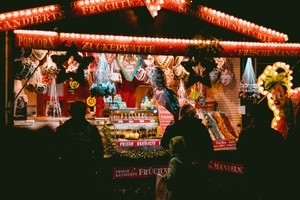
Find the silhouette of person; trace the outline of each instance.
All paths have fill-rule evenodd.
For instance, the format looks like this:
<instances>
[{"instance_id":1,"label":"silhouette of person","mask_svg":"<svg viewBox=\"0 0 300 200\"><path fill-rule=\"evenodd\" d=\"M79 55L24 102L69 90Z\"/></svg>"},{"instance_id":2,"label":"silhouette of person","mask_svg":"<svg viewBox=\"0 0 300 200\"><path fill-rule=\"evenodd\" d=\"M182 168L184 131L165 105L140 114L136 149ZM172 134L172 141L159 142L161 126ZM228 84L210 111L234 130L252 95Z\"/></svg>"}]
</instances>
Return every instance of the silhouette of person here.
<instances>
[{"instance_id":1,"label":"silhouette of person","mask_svg":"<svg viewBox=\"0 0 300 200\"><path fill-rule=\"evenodd\" d=\"M208 191L208 165L214 150L213 143L211 138L209 134L208 128L202 123L202 119L197 117L197 112L196 108L192 105L187 103L182 106L179 113L181 118L173 123L167 126L164 133L163 137L161 139L161 146L165 149L169 149L169 144L171 139L176 136L181 136L185 139L185 144L186 152L192 161L193 167L193 177L190 178L195 181L195 183L190 190L196 192L198 196L200 190L204 197Z\"/></svg>"},{"instance_id":2,"label":"silhouette of person","mask_svg":"<svg viewBox=\"0 0 300 200\"><path fill-rule=\"evenodd\" d=\"M54 139L53 130L47 126L35 129L20 127L15 127L7 124L5 128L6 131L1 133L1 140L0 149L1 155L1 170L2 192L2 196L9 196L10 199L23 199L21 198L39 199L46 197L51 199L50 195L54 195L54 191L52 191L53 181L57 181L53 178L56 173L55 168L55 156L53 151Z\"/></svg>"},{"instance_id":3,"label":"silhouette of person","mask_svg":"<svg viewBox=\"0 0 300 200\"><path fill-rule=\"evenodd\" d=\"M300 172L299 170L300 166L299 157L299 145L298 141L300 140L300 110L298 110L295 116L295 121L294 126L289 129L289 131L288 135L286 139L287 147L287 156L288 161L285 166L288 166L287 172L288 172L286 183L287 183L286 188L286 199L294 199L297 194L298 196L298 185L294 183L299 180L300 176Z\"/></svg>"},{"instance_id":4,"label":"silhouette of person","mask_svg":"<svg viewBox=\"0 0 300 200\"><path fill-rule=\"evenodd\" d=\"M87 108L86 103L82 101L76 101L70 104L70 113L71 117L55 129L57 148L57 155L60 162L59 166L61 169L60 178L62 193L68 195L74 195L75 198L80 196L94 198L95 192L99 192L101 180L99 175L104 156L104 148L101 135L97 127L89 122L85 117ZM89 140L89 145L81 145L85 148L91 148L92 150L90 156L84 154L79 156L71 156L65 153L71 139L70 135L76 132L79 132L88 136ZM80 140L76 142L81 142Z\"/></svg>"},{"instance_id":5,"label":"silhouette of person","mask_svg":"<svg viewBox=\"0 0 300 200\"><path fill-rule=\"evenodd\" d=\"M172 200L180 200L191 197L193 196L189 196L191 187L191 184L195 184L190 181L192 174L189 174L191 171L192 164L190 158L186 155L185 148L185 142L183 137L181 136L174 136L170 141L169 147L171 152L171 158L168 165L168 172L162 175L163 180L164 180L167 185L167 188L171 191L169 199Z\"/></svg>"},{"instance_id":6,"label":"silhouette of person","mask_svg":"<svg viewBox=\"0 0 300 200\"><path fill-rule=\"evenodd\" d=\"M261 103L253 105L250 111L250 116L252 119L252 124L241 132L236 145L238 156L244 167L244 171L243 174L246 185L246 194L249 200L254 200L281 199L280 197L282 189L285 183L283 181L285 176L284 171L286 148L285 139L281 133L271 127L271 123L274 116L273 112L269 108L265 99Z\"/></svg>"}]
</instances>

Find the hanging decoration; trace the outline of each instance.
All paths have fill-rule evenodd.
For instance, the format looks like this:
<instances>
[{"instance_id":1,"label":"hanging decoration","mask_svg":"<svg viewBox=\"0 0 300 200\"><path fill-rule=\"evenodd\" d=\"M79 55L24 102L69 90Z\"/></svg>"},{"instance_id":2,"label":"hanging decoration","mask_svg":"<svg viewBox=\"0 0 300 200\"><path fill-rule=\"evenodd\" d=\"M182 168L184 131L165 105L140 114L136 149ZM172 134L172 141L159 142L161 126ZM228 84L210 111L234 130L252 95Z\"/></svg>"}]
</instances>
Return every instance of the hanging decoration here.
<instances>
[{"instance_id":1,"label":"hanging decoration","mask_svg":"<svg viewBox=\"0 0 300 200\"><path fill-rule=\"evenodd\" d=\"M32 73L31 77L27 81L25 89L30 92L34 92L39 93L46 94L48 90L48 89L45 79L43 82L43 79L41 70L39 66L36 66L36 68ZM52 81L51 78L49 77L50 80L47 82L51 82Z\"/></svg>"},{"instance_id":2,"label":"hanging decoration","mask_svg":"<svg viewBox=\"0 0 300 200\"><path fill-rule=\"evenodd\" d=\"M56 82L55 78L53 76L53 80L51 81L50 90L50 96L49 105L48 105L46 114L47 116L56 117L60 117L61 115L61 109L59 100L57 91Z\"/></svg>"},{"instance_id":3,"label":"hanging decoration","mask_svg":"<svg viewBox=\"0 0 300 200\"><path fill-rule=\"evenodd\" d=\"M127 81L131 82L134 78L136 74L136 73L139 68L141 64L141 59L139 55L133 54L118 54L117 59L118 63L123 75Z\"/></svg>"},{"instance_id":4,"label":"hanging decoration","mask_svg":"<svg viewBox=\"0 0 300 200\"><path fill-rule=\"evenodd\" d=\"M219 72L217 77L219 77L219 80L216 81L218 81L224 85L227 85L232 81L233 77L233 68L229 58L221 57L216 57L218 58L214 58L215 62L217 63L217 67L216 68L218 71Z\"/></svg>"},{"instance_id":5,"label":"hanging decoration","mask_svg":"<svg viewBox=\"0 0 300 200\"><path fill-rule=\"evenodd\" d=\"M191 89L191 91L189 95L189 99L194 100L192 101L196 101L198 99L199 95L199 94L196 88L196 84L195 83Z\"/></svg>"},{"instance_id":6,"label":"hanging decoration","mask_svg":"<svg viewBox=\"0 0 300 200\"><path fill-rule=\"evenodd\" d=\"M182 62L187 60L189 59L183 56L176 56L175 59L174 63L175 63L173 67L174 78L177 79L186 79L187 76L188 78L189 72L182 66Z\"/></svg>"},{"instance_id":7,"label":"hanging decoration","mask_svg":"<svg viewBox=\"0 0 300 200\"><path fill-rule=\"evenodd\" d=\"M42 78L42 83L46 85L50 85L52 81L52 78L47 74L48 75L44 75Z\"/></svg>"},{"instance_id":8,"label":"hanging decoration","mask_svg":"<svg viewBox=\"0 0 300 200\"><path fill-rule=\"evenodd\" d=\"M203 93L203 87L202 83L198 82L197 85L198 92L199 96L198 97L195 101L199 106L204 106L206 102L206 98L204 94Z\"/></svg>"},{"instance_id":9,"label":"hanging decoration","mask_svg":"<svg viewBox=\"0 0 300 200\"><path fill-rule=\"evenodd\" d=\"M116 87L115 85L110 79L111 70L107 60L104 53L101 53L99 59L97 68L95 72L96 78L95 76L95 81L91 84L90 88L90 92L92 97L96 96L97 97L107 97L108 95L112 95L116 94Z\"/></svg>"},{"instance_id":10,"label":"hanging decoration","mask_svg":"<svg viewBox=\"0 0 300 200\"><path fill-rule=\"evenodd\" d=\"M40 62L37 58L34 57L32 53L33 51L22 48L20 51L20 57L15 59L13 64L13 68L14 78L18 80L27 79L31 77L33 72L35 71L38 66Z\"/></svg>"},{"instance_id":11,"label":"hanging decoration","mask_svg":"<svg viewBox=\"0 0 300 200\"><path fill-rule=\"evenodd\" d=\"M256 82L256 76L253 67L252 63L252 59L249 57L248 56L245 68L241 79L238 97L242 99L255 101L256 100L260 98L260 95L258 90L258 86Z\"/></svg>"},{"instance_id":12,"label":"hanging decoration","mask_svg":"<svg viewBox=\"0 0 300 200\"><path fill-rule=\"evenodd\" d=\"M178 100L179 104L180 107L184 105L186 102L187 104L187 97L186 90L185 88L183 79L180 79L179 87L177 92L178 96Z\"/></svg>"},{"instance_id":13,"label":"hanging decoration","mask_svg":"<svg viewBox=\"0 0 300 200\"><path fill-rule=\"evenodd\" d=\"M211 88L211 81L210 74L217 65L214 59L214 57L220 57L221 53L223 49L221 45L219 40L215 40L211 43L212 42L204 42L198 43L194 45L190 45L187 50L187 53L189 57L189 61L185 62L182 62L184 67L189 73L188 82L187 80L186 86L187 88L191 86L195 83L200 82L210 88ZM203 40L201 36L197 35L195 39Z\"/></svg>"},{"instance_id":14,"label":"hanging decoration","mask_svg":"<svg viewBox=\"0 0 300 200\"><path fill-rule=\"evenodd\" d=\"M109 63L110 71L110 78L111 82L116 83L122 83L122 76L120 72L121 70L116 59L115 60L115 56L112 61Z\"/></svg>"},{"instance_id":15,"label":"hanging decoration","mask_svg":"<svg viewBox=\"0 0 300 200\"><path fill-rule=\"evenodd\" d=\"M283 62L275 62L272 66L268 65L263 72L258 78L257 82L258 90L262 95L266 95L268 99L268 104L270 108L274 114L274 118L272 123L272 127L282 133L282 135L286 138L288 133L288 129L292 124L294 120L293 107L292 101L291 101L290 97L294 90L292 88L293 83L290 81L293 79L292 75L293 71L291 70L289 65Z\"/></svg>"},{"instance_id":16,"label":"hanging decoration","mask_svg":"<svg viewBox=\"0 0 300 200\"><path fill-rule=\"evenodd\" d=\"M70 79L73 81L77 81L82 86L86 85L87 79L85 76L84 70L87 69L88 65L94 60L94 56L83 57L78 53L77 48L74 43L67 47L67 49L66 54L62 55L52 55L51 57L53 61L54 62L55 62L59 70L59 73L57 74L56 81L59 84Z\"/></svg>"},{"instance_id":17,"label":"hanging decoration","mask_svg":"<svg viewBox=\"0 0 300 200\"><path fill-rule=\"evenodd\" d=\"M211 82L208 74L206 73L210 73L206 70L206 67L203 67L199 60L197 62L193 56L190 60L182 62L181 64L183 65L188 74L187 80L185 82L185 87L188 88L195 84L195 83L200 82L207 86L207 87L211 88Z\"/></svg>"},{"instance_id":18,"label":"hanging decoration","mask_svg":"<svg viewBox=\"0 0 300 200\"><path fill-rule=\"evenodd\" d=\"M93 97L89 96L86 101L87 105L90 107L91 107L95 106L97 101L95 97Z\"/></svg>"}]
</instances>

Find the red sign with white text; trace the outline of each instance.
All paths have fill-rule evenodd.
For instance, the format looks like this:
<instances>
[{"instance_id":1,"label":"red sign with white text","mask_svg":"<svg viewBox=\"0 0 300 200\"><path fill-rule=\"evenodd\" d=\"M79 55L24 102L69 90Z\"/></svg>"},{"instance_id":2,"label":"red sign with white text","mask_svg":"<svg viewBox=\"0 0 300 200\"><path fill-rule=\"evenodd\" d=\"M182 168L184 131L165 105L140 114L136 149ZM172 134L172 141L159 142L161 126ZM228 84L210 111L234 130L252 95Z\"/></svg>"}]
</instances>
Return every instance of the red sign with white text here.
<instances>
[{"instance_id":1,"label":"red sign with white text","mask_svg":"<svg viewBox=\"0 0 300 200\"><path fill-rule=\"evenodd\" d=\"M243 174L243 165L235 163L229 163L213 160L212 159L209 163L208 170L215 171L225 172L237 174Z\"/></svg>"},{"instance_id":2,"label":"red sign with white text","mask_svg":"<svg viewBox=\"0 0 300 200\"><path fill-rule=\"evenodd\" d=\"M161 129L161 134L163 135L166 128L174 118L172 114L164 107L162 106L158 106L158 111L159 121Z\"/></svg>"},{"instance_id":3,"label":"red sign with white text","mask_svg":"<svg viewBox=\"0 0 300 200\"><path fill-rule=\"evenodd\" d=\"M119 147L135 147L152 146L160 146L160 139L147 139L145 140L120 140L116 141L116 146Z\"/></svg>"},{"instance_id":4,"label":"red sign with white text","mask_svg":"<svg viewBox=\"0 0 300 200\"><path fill-rule=\"evenodd\" d=\"M213 140L213 142L214 150L218 150L233 149L233 150L236 149L236 140L234 139L224 139L220 140Z\"/></svg>"},{"instance_id":5,"label":"red sign with white text","mask_svg":"<svg viewBox=\"0 0 300 200\"><path fill-rule=\"evenodd\" d=\"M121 179L138 178L142 178L153 177L157 175L155 174L164 174L167 172L168 168L168 166L166 165L160 165L158 166L149 166L135 167L131 167L113 168L113 179Z\"/></svg>"}]
</instances>

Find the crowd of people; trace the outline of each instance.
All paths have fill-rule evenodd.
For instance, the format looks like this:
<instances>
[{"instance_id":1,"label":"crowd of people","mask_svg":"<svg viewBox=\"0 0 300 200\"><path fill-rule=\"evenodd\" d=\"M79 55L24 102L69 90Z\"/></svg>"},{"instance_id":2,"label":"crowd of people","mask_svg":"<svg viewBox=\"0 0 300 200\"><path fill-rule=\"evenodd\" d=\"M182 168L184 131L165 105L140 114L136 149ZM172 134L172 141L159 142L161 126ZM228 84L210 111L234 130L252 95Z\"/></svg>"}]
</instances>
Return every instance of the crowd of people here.
<instances>
[{"instance_id":1,"label":"crowd of people","mask_svg":"<svg viewBox=\"0 0 300 200\"><path fill-rule=\"evenodd\" d=\"M74 102L70 107L71 118L66 121L54 130L47 126L36 130L8 126L1 139L2 167L2 180L5 186L4 191L12 198L37 198L42 199L52 197L60 198L65 194L69 199L73 194L73 198L82 196L91 199L95 198L99 195L104 195L100 191L105 192L104 185L101 181L101 169L104 159L104 148L101 136L97 127L89 123L85 117L86 109L85 102ZM295 118L296 123L291 129L286 139L277 131L271 128L272 113L265 102L251 107L252 122L250 126L242 130L236 145L238 155L237 160L243 164L244 168L243 178L245 182L245 199L254 200L294 199L298 186L294 183L298 181L299 174L297 148L297 143L299 136L299 112ZM180 114L180 119L175 121L167 127L161 141L162 148L169 149L171 153L167 173L161 174L172 194L171 200L194 199L195 195L200 199L206 199L209 195L209 180L208 165L214 151L213 142L210 136L208 128L203 124L202 119L198 117L196 108L191 104L186 104L181 107ZM75 132L82 132L88 135L91 140L93 160L69 157L66 148L69 144L67 138Z\"/></svg>"},{"instance_id":2,"label":"crowd of people","mask_svg":"<svg viewBox=\"0 0 300 200\"><path fill-rule=\"evenodd\" d=\"M1 142L2 164L2 173L1 180L5 189L3 190L10 199L68 199L85 198L90 199L97 198L97 193L105 192L101 180L101 166L104 156L104 148L101 135L97 127L89 123L85 117L87 108L85 102L80 101L76 101L71 104L70 109L71 118L63 123L54 130L50 127L46 126L38 129L32 129L8 126L3 135ZM70 153L70 149L74 139L80 141L77 143L87 150L89 145L82 145L85 143L91 143L91 151L85 154L91 153L92 157L85 155L75 155L77 152ZM87 134L91 141L84 141L83 138L76 136L75 133Z\"/></svg>"}]
</instances>

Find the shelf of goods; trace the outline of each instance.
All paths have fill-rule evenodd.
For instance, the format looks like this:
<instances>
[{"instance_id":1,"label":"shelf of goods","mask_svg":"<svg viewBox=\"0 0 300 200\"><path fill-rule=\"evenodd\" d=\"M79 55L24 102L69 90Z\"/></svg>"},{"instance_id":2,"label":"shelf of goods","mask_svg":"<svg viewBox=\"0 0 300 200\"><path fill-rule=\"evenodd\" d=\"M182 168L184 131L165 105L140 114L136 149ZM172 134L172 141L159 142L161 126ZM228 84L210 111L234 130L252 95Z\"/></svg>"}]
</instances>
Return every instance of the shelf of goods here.
<instances>
[{"instance_id":1,"label":"shelf of goods","mask_svg":"<svg viewBox=\"0 0 300 200\"><path fill-rule=\"evenodd\" d=\"M125 110L111 110L110 115L110 121L113 126L111 132L112 136L116 139L116 147L123 150L128 148L141 149L156 148L160 148L159 126L157 113L155 111L151 110L123 109Z\"/></svg>"},{"instance_id":2,"label":"shelf of goods","mask_svg":"<svg viewBox=\"0 0 300 200\"><path fill-rule=\"evenodd\" d=\"M236 148L236 141L238 138L239 134L229 118L226 113L218 111L211 111L207 112L203 112L203 116L205 120L205 123L209 130L210 135L213 141L215 151L216 150L235 150Z\"/></svg>"}]
</instances>

